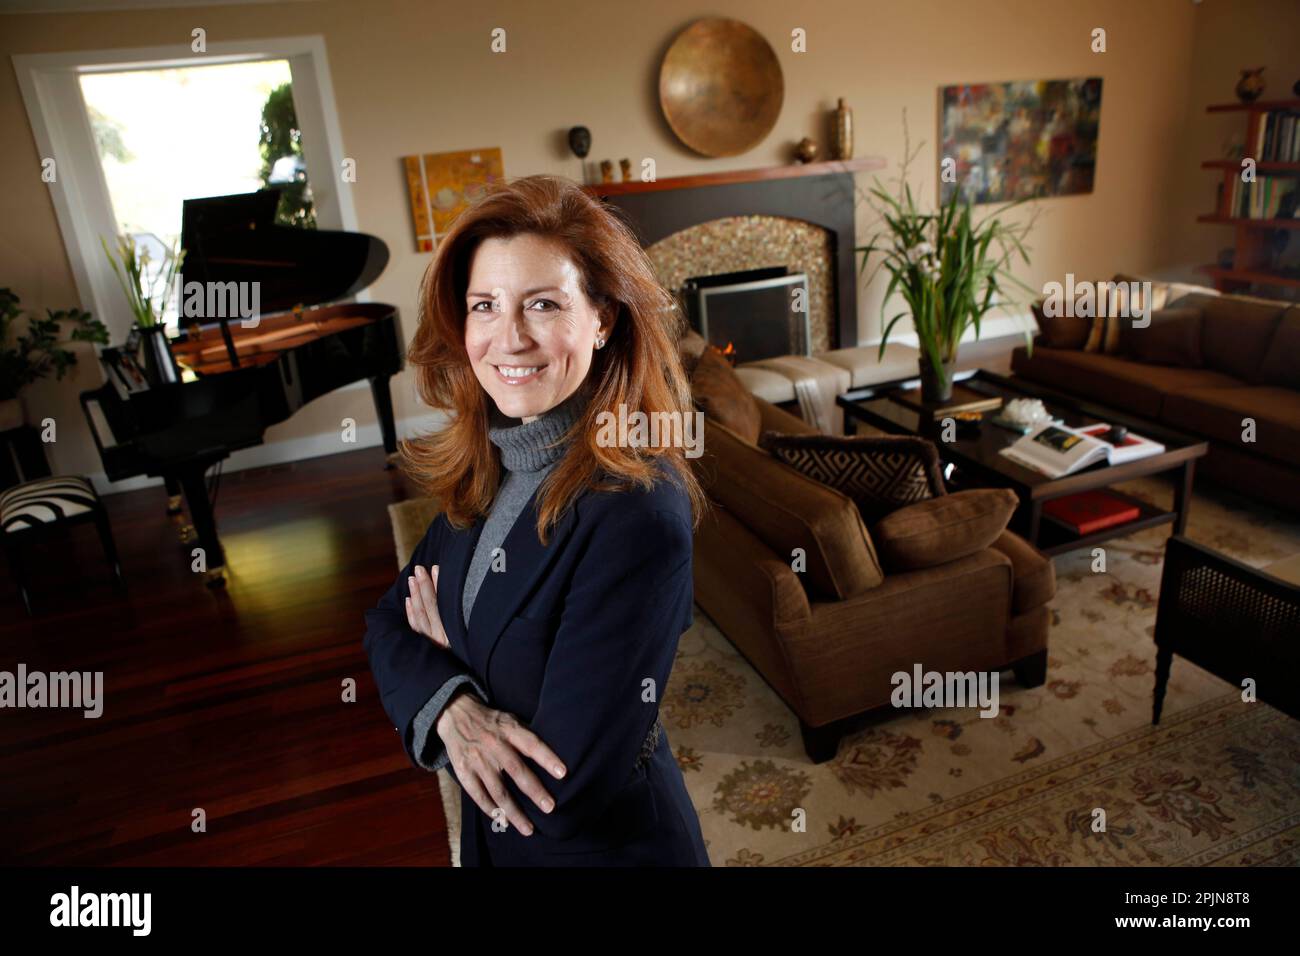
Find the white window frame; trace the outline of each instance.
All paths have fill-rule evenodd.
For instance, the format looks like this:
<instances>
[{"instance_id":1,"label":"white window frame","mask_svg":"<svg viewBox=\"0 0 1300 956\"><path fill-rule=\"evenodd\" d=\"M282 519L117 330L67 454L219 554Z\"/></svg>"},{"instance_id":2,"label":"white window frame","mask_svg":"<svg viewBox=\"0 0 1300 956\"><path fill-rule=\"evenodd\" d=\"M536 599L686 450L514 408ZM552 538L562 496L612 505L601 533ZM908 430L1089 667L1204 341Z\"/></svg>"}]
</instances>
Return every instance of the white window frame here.
<instances>
[{"instance_id":1,"label":"white window frame","mask_svg":"<svg viewBox=\"0 0 1300 956\"><path fill-rule=\"evenodd\" d=\"M311 35L208 43L206 53L194 53L187 44L142 48L13 55L14 66L41 160L55 159L55 181L48 184L82 307L106 322L113 342L124 340L133 319L100 244L100 236L110 237L119 232L78 77L90 73L197 66L284 59L290 63L295 110L302 133L302 147L318 225L324 229L358 230L351 186L341 175L344 150L323 36Z\"/></svg>"}]
</instances>

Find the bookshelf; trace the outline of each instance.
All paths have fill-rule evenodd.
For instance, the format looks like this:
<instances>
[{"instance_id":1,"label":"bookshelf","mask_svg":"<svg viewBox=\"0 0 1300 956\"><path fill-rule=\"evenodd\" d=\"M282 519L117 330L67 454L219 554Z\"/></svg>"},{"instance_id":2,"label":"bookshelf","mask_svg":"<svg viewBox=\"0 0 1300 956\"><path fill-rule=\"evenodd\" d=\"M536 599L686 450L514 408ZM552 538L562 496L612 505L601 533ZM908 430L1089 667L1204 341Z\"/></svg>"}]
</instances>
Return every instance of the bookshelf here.
<instances>
[{"instance_id":1,"label":"bookshelf","mask_svg":"<svg viewBox=\"0 0 1300 956\"><path fill-rule=\"evenodd\" d=\"M1231 226L1235 229L1234 259L1231 269L1212 264L1199 267L1200 271L1212 276L1216 290L1223 292L1238 291L1247 286L1257 284L1286 288L1300 288L1300 277L1272 271L1269 267L1271 233L1276 229L1300 229L1300 218L1278 217L1272 207L1276 202L1272 193L1286 177L1300 177L1300 159L1278 156L1277 151L1280 117L1289 112L1297 114L1291 139L1300 139L1300 98L1242 103L1215 104L1207 107L1207 113L1246 113L1245 157L1256 158L1257 196L1253 208L1244 211L1233 199L1242 200L1241 159L1219 159L1202 161L1201 168L1221 171L1222 181L1217 206L1213 213L1196 217L1198 222ZM1263 161L1260 146L1267 140L1271 158ZM1267 128L1268 114L1275 114L1272 131Z\"/></svg>"}]
</instances>

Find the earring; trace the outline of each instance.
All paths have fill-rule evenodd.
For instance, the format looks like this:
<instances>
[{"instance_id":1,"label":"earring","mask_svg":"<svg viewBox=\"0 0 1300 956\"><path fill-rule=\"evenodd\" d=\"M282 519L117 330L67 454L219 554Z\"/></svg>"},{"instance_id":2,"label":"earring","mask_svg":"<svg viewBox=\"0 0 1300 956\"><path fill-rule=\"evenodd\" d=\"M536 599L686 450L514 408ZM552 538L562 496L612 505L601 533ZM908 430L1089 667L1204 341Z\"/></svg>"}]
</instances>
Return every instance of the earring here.
<instances>
[{"instance_id":1,"label":"earring","mask_svg":"<svg viewBox=\"0 0 1300 956\"><path fill-rule=\"evenodd\" d=\"M597 349L599 349L603 347L605 343L604 337L597 337L595 344Z\"/></svg>"}]
</instances>

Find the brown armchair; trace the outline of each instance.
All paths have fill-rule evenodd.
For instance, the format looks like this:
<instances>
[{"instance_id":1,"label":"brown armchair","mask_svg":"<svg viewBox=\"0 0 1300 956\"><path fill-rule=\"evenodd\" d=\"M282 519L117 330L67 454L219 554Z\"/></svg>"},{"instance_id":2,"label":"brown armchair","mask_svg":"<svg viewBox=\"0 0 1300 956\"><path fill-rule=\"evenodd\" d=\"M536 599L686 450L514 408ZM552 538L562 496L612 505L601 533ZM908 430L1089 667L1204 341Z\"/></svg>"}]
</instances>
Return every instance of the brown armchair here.
<instances>
[{"instance_id":1,"label":"brown armchair","mask_svg":"<svg viewBox=\"0 0 1300 956\"><path fill-rule=\"evenodd\" d=\"M694 464L712 505L695 537L695 586L697 603L799 717L805 748L814 763L832 758L852 717L890 704L892 674L921 664L926 671L988 671L1013 668L1020 684L1033 687L1045 681L1049 601L1056 591L1052 563L1015 534L1003 530L991 546L951 561L912 571L886 573L856 504L844 494L805 476L712 417L706 416L704 453ZM816 428L755 396L761 430L816 434ZM793 549L804 548L807 568L792 570Z\"/></svg>"}]
</instances>

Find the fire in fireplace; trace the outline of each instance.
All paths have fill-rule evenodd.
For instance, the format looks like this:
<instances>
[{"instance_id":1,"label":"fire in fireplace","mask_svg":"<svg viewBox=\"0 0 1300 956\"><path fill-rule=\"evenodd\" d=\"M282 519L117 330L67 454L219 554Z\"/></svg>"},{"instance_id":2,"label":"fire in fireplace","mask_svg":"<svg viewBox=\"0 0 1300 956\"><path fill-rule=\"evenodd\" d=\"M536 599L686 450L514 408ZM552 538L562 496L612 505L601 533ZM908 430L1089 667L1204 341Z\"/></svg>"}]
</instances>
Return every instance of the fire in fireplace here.
<instances>
[{"instance_id":1,"label":"fire in fireplace","mask_svg":"<svg viewBox=\"0 0 1300 956\"><path fill-rule=\"evenodd\" d=\"M692 326L709 342L725 352L730 349L733 362L746 362L790 354L807 355L810 351L808 280L805 273L792 273L784 266L687 278L679 293Z\"/></svg>"}]
</instances>

